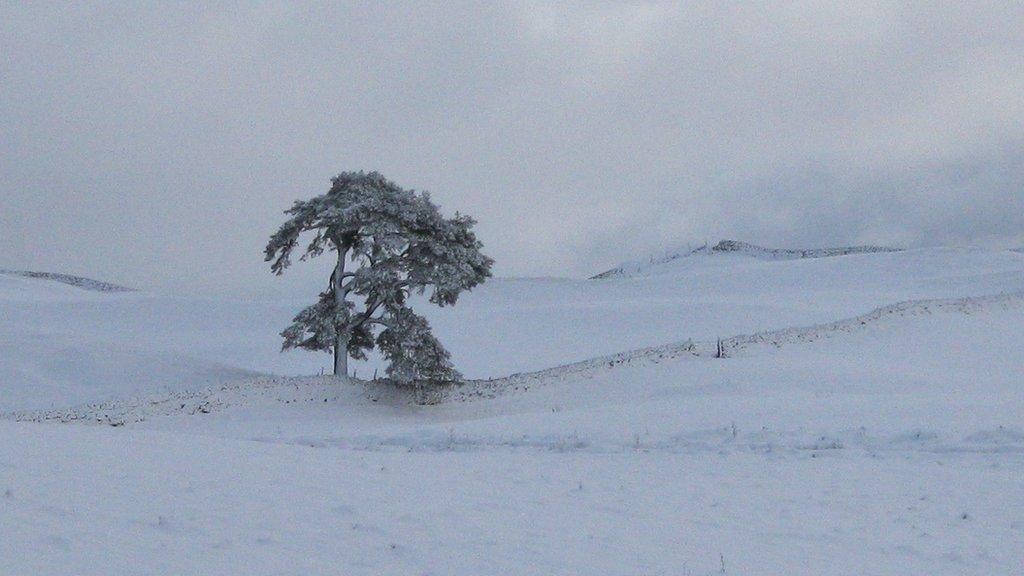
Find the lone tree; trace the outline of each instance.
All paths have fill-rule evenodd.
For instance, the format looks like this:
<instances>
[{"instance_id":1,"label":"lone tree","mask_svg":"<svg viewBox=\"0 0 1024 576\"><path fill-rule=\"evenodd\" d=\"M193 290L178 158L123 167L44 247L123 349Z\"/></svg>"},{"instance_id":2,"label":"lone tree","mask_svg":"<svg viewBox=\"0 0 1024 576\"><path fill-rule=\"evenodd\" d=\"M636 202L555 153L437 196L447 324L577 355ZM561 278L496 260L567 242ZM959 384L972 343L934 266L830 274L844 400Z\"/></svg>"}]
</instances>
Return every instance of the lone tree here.
<instances>
[{"instance_id":1,"label":"lone tree","mask_svg":"<svg viewBox=\"0 0 1024 576\"><path fill-rule=\"evenodd\" d=\"M408 306L409 294L429 292L429 301L439 306L454 305L461 291L470 289L489 278L493 260L479 252L482 245L472 231L474 219L457 213L451 218L443 217L426 192L407 191L376 172L345 172L334 178L329 192L306 201L298 201L286 212L290 217L271 238L264 252L274 274L282 274L287 267L303 233L311 232L313 237L300 256L299 261L333 251L338 258L327 289L321 293L318 302L301 311L282 333L284 350L292 348L334 352L334 375L347 378L347 358L366 359L366 352L376 347L388 362L387 376L400 384L420 380L435 382L458 381L461 377L450 362L450 354L433 335L428 322Z\"/></svg>"}]
</instances>

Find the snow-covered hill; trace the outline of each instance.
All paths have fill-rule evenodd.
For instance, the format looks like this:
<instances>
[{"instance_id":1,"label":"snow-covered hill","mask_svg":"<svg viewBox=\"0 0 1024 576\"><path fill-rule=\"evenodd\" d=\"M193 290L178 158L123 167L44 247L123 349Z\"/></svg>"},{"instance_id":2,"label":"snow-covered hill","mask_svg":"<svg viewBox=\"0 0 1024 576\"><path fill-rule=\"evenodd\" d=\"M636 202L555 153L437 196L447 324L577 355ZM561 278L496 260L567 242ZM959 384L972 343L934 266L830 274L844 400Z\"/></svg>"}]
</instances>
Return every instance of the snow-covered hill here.
<instances>
[{"instance_id":1,"label":"snow-covered hill","mask_svg":"<svg viewBox=\"0 0 1024 576\"><path fill-rule=\"evenodd\" d=\"M424 406L410 393L367 382L346 386L315 374L328 358L278 352L278 331L306 298L275 302L87 292L52 282L0 276L0 410L10 421L0 422L0 568L21 573L401 574L815 574L1014 574L1024 553L1024 353L1024 255L1010 251L929 249L856 253L837 257L753 257L741 251L698 254L606 280L495 279L447 310L429 310L430 319L465 373L479 379ZM373 362L358 365L361 376L372 373Z\"/></svg>"},{"instance_id":2,"label":"snow-covered hill","mask_svg":"<svg viewBox=\"0 0 1024 576\"><path fill-rule=\"evenodd\" d=\"M838 574L855 565L872 574L1013 574L1024 550L1024 514L1018 497L1024 490L1024 399L1019 386L1024 316L1019 296L902 305L846 322L752 339L728 358L654 356L557 376L497 399L422 407L380 388L340 387L329 379L263 379L216 390L133 404L146 421L104 420L125 427L41 427L33 423L0 424L0 464L0 554L15 573L109 573L155 567L168 572L303 574L452 573L672 573L679 565L696 574Z\"/></svg>"},{"instance_id":3,"label":"snow-covered hill","mask_svg":"<svg viewBox=\"0 0 1024 576\"><path fill-rule=\"evenodd\" d=\"M658 270L660 266L682 259L731 255L768 260L780 260L833 257L855 254L863 254L897 252L902 249L878 246L858 246L810 249L767 248L744 242L732 240L723 240L713 246L705 244L695 248L689 247L642 260L629 261L592 277L591 279L605 279L643 274Z\"/></svg>"},{"instance_id":4,"label":"snow-covered hill","mask_svg":"<svg viewBox=\"0 0 1024 576\"><path fill-rule=\"evenodd\" d=\"M733 335L821 323L858 315L900 301L1000 294L1024 289L1024 256L1006 251L930 249L824 258L779 260L738 257L689 258L665 265L658 273L597 281L562 279L495 279L460 299L459 305L451 308L422 307L459 367L469 378L496 378L519 372L530 372L640 348L687 340L708 341ZM281 353L278 333L314 294L272 301L178 296L149 293L102 293L85 291L52 282L0 275L0 344L6 352L0 356L0 410L57 408L72 404L193 388L227 382L254 372L281 375L316 374L329 365L329 355L300 352ZM381 367L377 360L354 364L359 376L368 377Z\"/></svg>"},{"instance_id":5,"label":"snow-covered hill","mask_svg":"<svg viewBox=\"0 0 1024 576\"><path fill-rule=\"evenodd\" d=\"M0 409L56 407L97 401L145 392L161 392L208 386L254 375L244 364L228 365L211 354L193 354L189 348L197 346L203 337L200 330L180 335L179 346L164 345L176 326L174 309L165 305L154 309L155 299L140 293L111 290L92 290L39 278L0 274Z\"/></svg>"},{"instance_id":6,"label":"snow-covered hill","mask_svg":"<svg viewBox=\"0 0 1024 576\"><path fill-rule=\"evenodd\" d=\"M442 410L476 420L481 410L493 415L495 404L483 400L507 397L504 403L521 407L507 412L546 412L549 404L585 410L605 409L618 404L644 404L653 390L656 397L666 397L669 391L691 397L694 383L700 382L699 397L735 396L738 386L707 387L720 374L757 364L764 373L750 380L778 382L771 393L784 394L792 402L794 392L818 395L821 391L776 371L783 356L809 364L802 372L827 375L836 400L857 402L857 415L841 423L834 412L799 442L812 442L817 435L837 437L872 420L865 412L874 407L862 404L864 388L870 381L883 395L927 385L912 401L923 401L933 394L943 396L924 424L908 416L879 424L890 437L911 434L925 424L950 432L950 413L962 412L949 404L986 395L1003 396L1004 402L992 402L992 409L1024 413L1024 394L1017 393L1017 374L1024 369L1024 359L1014 353L1019 337L1024 338L1024 292L982 297L911 301L883 307L855 317L822 324L733 336L719 341L687 341L634 350L562 366L495 379L472 380L429 397L366 381L340 391L331 377L260 377L212 387L49 410L21 410L7 415L16 420L80 422L111 424L160 423L162 418L217 413L236 414L293 404L331 407L296 425L300 430L326 415L330 431L339 432L345 424L333 420L358 421L360 410L379 402L397 407L428 401L449 405ZM953 399L948 391L969 382L979 361L992 371L987 381L973 384L968 394ZM773 431L794 434L808 422L786 423L784 416L794 409L793 404L775 414L784 417ZM956 430L964 438L983 431L970 428L975 413ZM870 342L873 364L858 362ZM610 421L588 427L599 433L607 433ZM1014 419L996 415L991 420L1010 426ZM905 379L900 363L912 368L913 379ZM814 353L824 348L833 352L814 359ZM785 437L773 439L779 447L788 447ZM627 447L629 436L611 441ZM498 442L515 446L516 438L505 438ZM951 334L968 342L950 343ZM867 429L863 429L855 436L863 442ZM999 342L991 343L989 333L998 334ZM429 417L418 420L423 426L432 423ZM1024 451L1024 432L1017 443ZM760 434L761 441L768 441L770 434ZM878 434L879 423L874 423L872 432ZM652 421L645 413L648 432Z\"/></svg>"},{"instance_id":7,"label":"snow-covered hill","mask_svg":"<svg viewBox=\"0 0 1024 576\"><path fill-rule=\"evenodd\" d=\"M1024 257L1004 251L960 249L928 249L851 255L834 258L771 260L728 255L683 259L663 265L656 273L602 280L496 280L471 293L452 309L428 310L428 316L466 375L473 378L500 377L512 373L538 370L632 349L688 340L713 340L739 334L820 323L855 316L884 305L911 300L989 295L1024 290ZM369 365L359 371L365 376L373 371Z\"/></svg>"}]
</instances>

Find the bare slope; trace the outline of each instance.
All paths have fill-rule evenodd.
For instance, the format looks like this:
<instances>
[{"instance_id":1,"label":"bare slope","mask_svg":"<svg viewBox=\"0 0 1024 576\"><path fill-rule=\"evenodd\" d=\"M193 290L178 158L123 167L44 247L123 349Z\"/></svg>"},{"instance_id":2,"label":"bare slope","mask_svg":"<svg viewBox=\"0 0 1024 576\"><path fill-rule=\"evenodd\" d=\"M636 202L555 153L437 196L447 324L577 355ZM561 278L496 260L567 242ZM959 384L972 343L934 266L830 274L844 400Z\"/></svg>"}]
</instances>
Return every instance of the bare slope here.
<instances>
[{"instance_id":1,"label":"bare slope","mask_svg":"<svg viewBox=\"0 0 1024 576\"><path fill-rule=\"evenodd\" d=\"M53 281L58 282L86 290L101 292L131 292L136 289L126 287L111 283L78 276L58 273L27 271L23 271L0 269L1 274Z\"/></svg>"}]
</instances>

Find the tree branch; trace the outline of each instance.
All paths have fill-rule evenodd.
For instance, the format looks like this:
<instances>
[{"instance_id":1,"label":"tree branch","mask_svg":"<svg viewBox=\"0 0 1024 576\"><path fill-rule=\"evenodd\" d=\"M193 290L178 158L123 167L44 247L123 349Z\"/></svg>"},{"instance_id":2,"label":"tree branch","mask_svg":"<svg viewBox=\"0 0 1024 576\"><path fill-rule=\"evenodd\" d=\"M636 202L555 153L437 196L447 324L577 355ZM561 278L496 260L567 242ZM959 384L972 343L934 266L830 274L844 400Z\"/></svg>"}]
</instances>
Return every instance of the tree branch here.
<instances>
[{"instance_id":1,"label":"tree branch","mask_svg":"<svg viewBox=\"0 0 1024 576\"><path fill-rule=\"evenodd\" d=\"M368 307L366 312L365 312L360 320L352 325L353 328L357 328L361 326L365 323L372 320L378 321L381 319L371 319L371 317L376 310L382 305L382 302L378 302ZM381 323L380 321L375 323Z\"/></svg>"},{"instance_id":2,"label":"tree branch","mask_svg":"<svg viewBox=\"0 0 1024 576\"><path fill-rule=\"evenodd\" d=\"M329 290L333 290L335 288L336 270L333 270L331 274L329 281ZM353 272L346 272L342 274L342 281L346 278L354 277L356 274ZM347 285L343 286L342 294L346 295L350 292L349 288L351 285L351 281Z\"/></svg>"}]
</instances>

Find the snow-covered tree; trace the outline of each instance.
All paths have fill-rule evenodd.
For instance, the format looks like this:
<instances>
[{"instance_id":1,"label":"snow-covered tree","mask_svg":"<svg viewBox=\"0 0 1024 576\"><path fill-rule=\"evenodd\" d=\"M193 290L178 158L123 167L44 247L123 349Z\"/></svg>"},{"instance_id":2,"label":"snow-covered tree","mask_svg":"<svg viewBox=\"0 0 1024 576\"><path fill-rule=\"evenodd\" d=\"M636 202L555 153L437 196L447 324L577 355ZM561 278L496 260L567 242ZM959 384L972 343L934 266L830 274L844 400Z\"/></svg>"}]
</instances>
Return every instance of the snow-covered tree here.
<instances>
[{"instance_id":1,"label":"snow-covered tree","mask_svg":"<svg viewBox=\"0 0 1024 576\"><path fill-rule=\"evenodd\" d=\"M457 213L451 218L445 218L427 194L404 189L375 172L345 172L334 178L329 192L306 201L298 201L286 212L290 217L270 239L264 254L274 273L280 275L291 263L291 258L303 233L312 233L311 241L301 250L300 261L334 251L337 261L327 289L321 293L318 302L301 311L282 333L284 349L297 348L334 353L334 375L347 377L347 358L365 359L366 352L376 347L390 364L386 372L392 380L403 383L419 380L436 382L457 380L461 377L451 364L449 353L433 335L427 320L413 311L407 302L411 293L429 293L429 302L441 306L454 305L462 291L470 289L489 278L493 260L479 252L482 246L473 232L474 219Z\"/></svg>"}]
</instances>

